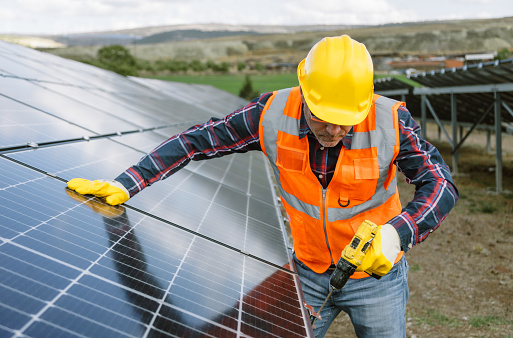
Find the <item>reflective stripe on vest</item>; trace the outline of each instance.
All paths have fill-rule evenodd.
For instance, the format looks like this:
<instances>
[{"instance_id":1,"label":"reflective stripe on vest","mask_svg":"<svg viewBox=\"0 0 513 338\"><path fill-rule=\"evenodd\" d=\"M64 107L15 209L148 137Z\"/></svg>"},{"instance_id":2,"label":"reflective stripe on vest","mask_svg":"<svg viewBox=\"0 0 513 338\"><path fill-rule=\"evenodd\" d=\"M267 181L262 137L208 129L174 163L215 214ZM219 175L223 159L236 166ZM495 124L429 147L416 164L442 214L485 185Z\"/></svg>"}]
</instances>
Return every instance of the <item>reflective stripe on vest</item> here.
<instances>
[{"instance_id":1,"label":"reflective stripe on vest","mask_svg":"<svg viewBox=\"0 0 513 338\"><path fill-rule=\"evenodd\" d=\"M261 122L264 132L264 145L263 149L270 161L282 196L288 204L298 210L302 210L313 218L320 219L320 207L305 203L293 195L289 194L283 190L280 180L280 172L276 166L277 150L276 146L278 130L285 132L285 133L299 137L299 120L282 114L290 93L293 88L289 88L278 91L271 102L269 107L265 111L264 119Z\"/></svg>"}]
</instances>

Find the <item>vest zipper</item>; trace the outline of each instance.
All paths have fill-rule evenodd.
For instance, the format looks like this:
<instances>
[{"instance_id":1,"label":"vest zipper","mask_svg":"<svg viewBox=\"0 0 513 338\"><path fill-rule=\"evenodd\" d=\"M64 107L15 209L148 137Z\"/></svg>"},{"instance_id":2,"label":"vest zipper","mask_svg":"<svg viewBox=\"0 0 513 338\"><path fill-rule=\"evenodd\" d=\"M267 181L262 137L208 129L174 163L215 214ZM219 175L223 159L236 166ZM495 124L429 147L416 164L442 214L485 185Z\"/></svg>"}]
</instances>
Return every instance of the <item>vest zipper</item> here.
<instances>
[{"instance_id":1,"label":"vest zipper","mask_svg":"<svg viewBox=\"0 0 513 338\"><path fill-rule=\"evenodd\" d=\"M326 218L325 205L326 189L324 188L323 187L322 192L322 217L323 225L325 237L326 244L329 252L330 254L331 263L333 266L334 262L328 239L327 230Z\"/></svg>"}]
</instances>

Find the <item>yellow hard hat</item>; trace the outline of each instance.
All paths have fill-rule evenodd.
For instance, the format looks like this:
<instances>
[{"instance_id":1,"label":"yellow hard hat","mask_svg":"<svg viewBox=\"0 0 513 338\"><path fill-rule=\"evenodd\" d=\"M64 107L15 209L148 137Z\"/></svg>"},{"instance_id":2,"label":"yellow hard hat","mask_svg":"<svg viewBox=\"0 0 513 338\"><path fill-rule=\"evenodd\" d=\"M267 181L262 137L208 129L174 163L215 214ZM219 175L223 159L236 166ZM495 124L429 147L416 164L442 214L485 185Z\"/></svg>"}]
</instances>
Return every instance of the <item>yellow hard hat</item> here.
<instances>
[{"instance_id":1,"label":"yellow hard hat","mask_svg":"<svg viewBox=\"0 0 513 338\"><path fill-rule=\"evenodd\" d=\"M364 45L352 39L347 35L333 37L326 37L312 47L306 58L301 61L298 67L298 77L304 98L309 108L315 116L329 123L340 125L357 125L365 119L370 109L373 96L373 66L371 57Z\"/></svg>"}]
</instances>

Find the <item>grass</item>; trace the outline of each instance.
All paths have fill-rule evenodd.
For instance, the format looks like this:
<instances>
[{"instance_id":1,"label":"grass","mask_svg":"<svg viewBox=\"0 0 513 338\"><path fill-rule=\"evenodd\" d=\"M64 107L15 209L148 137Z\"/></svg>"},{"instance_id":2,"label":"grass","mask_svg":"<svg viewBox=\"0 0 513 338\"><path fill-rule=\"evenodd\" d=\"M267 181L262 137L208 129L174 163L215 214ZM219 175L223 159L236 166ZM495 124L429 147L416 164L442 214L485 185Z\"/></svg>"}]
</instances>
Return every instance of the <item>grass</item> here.
<instances>
[{"instance_id":1,"label":"grass","mask_svg":"<svg viewBox=\"0 0 513 338\"><path fill-rule=\"evenodd\" d=\"M162 80L172 81L185 83L204 84L211 85L235 95L238 95L246 76L242 74L217 75L203 74L199 75L195 74L189 75L180 75L152 76L151 78ZM269 74L260 74L250 75L253 87L257 91L261 93L274 91L279 89L297 86L298 84L297 74L295 73ZM407 83L416 87L420 86L419 84L403 75L392 75L399 80ZM376 75L376 79L384 76Z\"/></svg>"},{"instance_id":2,"label":"grass","mask_svg":"<svg viewBox=\"0 0 513 338\"><path fill-rule=\"evenodd\" d=\"M415 318L419 323L431 326L436 326L457 327L461 325L460 319L455 318L451 318L445 315L438 310L429 309L425 311L424 316Z\"/></svg>"},{"instance_id":3,"label":"grass","mask_svg":"<svg viewBox=\"0 0 513 338\"><path fill-rule=\"evenodd\" d=\"M431 326L460 327L462 324L461 320L454 318L449 317L445 315L438 310L429 309L425 311L423 316L415 318L419 323ZM513 325L513 321L494 315L490 315L488 316L475 316L468 319L468 324L475 328L480 328L488 326L492 326Z\"/></svg>"},{"instance_id":4,"label":"grass","mask_svg":"<svg viewBox=\"0 0 513 338\"><path fill-rule=\"evenodd\" d=\"M484 203L479 209L479 210L481 213L492 214L496 212L497 210L497 208L495 204L488 203Z\"/></svg>"},{"instance_id":5,"label":"grass","mask_svg":"<svg viewBox=\"0 0 513 338\"><path fill-rule=\"evenodd\" d=\"M493 315L491 316L476 316L469 319L469 323L472 327L476 327L477 328L486 326L505 325L513 325L513 321L510 321L506 319Z\"/></svg>"},{"instance_id":6,"label":"grass","mask_svg":"<svg viewBox=\"0 0 513 338\"><path fill-rule=\"evenodd\" d=\"M411 264L409 271L412 272L417 272L421 270L421 266L418 264L413 264L412 266Z\"/></svg>"},{"instance_id":7,"label":"grass","mask_svg":"<svg viewBox=\"0 0 513 338\"><path fill-rule=\"evenodd\" d=\"M151 78L163 80L187 83L202 84L211 85L236 95L238 95L246 76L242 74L238 75L176 75L151 77ZM297 75L294 73L287 73L283 74L249 75L254 89L261 93L274 91L279 89L297 86L298 82Z\"/></svg>"}]
</instances>

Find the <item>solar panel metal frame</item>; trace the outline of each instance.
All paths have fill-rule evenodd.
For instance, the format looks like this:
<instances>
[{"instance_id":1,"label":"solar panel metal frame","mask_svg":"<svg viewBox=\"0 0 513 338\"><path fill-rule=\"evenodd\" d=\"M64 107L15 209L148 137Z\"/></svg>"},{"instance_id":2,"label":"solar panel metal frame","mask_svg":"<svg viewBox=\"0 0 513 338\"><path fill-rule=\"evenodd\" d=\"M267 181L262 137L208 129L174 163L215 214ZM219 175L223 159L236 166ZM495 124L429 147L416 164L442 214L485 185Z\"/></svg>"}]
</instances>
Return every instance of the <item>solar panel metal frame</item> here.
<instances>
[{"instance_id":1,"label":"solar panel metal frame","mask_svg":"<svg viewBox=\"0 0 513 338\"><path fill-rule=\"evenodd\" d=\"M513 133L513 59L506 59L455 68L426 72L413 75L409 78L424 86L416 89L412 87L405 93L407 85L393 78L374 80L376 93L389 96L406 102L412 115L420 119L422 137L426 138L426 125L428 118L428 111L453 147L453 157L452 170L454 174L458 174L458 150L472 132L476 129L483 129L489 132L494 131L496 135L496 189L498 193L502 192L502 140L501 133L505 130ZM466 135L458 136L458 127L465 127L470 128ZM444 124L451 124L451 134L445 130Z\"/></svg>"}]
</instances>

